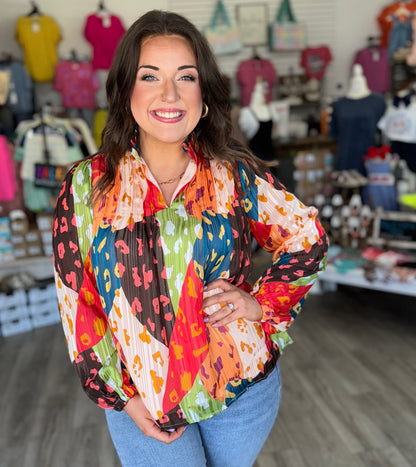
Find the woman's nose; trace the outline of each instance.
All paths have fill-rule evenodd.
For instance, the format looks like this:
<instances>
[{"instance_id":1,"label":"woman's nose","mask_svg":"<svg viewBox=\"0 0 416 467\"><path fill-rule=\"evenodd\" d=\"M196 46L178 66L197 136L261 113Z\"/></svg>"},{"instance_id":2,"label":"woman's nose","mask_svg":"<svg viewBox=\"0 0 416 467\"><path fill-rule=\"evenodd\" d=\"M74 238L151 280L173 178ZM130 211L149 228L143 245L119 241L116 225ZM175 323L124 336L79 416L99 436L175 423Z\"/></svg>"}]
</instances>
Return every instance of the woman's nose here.
<instances>
[{"instance_id":1,"label":"woman's nose","mask_svg":"<svg viewBox=\"0 0 416 467\"><path fill-rule=\"evenodd\" d=\"M164 84L163 90L162 93L162 101L167 102L174 102L178 100L179 96L177 88L175 83L171 80L167 80Z\"/></svg>"}]
</instances>

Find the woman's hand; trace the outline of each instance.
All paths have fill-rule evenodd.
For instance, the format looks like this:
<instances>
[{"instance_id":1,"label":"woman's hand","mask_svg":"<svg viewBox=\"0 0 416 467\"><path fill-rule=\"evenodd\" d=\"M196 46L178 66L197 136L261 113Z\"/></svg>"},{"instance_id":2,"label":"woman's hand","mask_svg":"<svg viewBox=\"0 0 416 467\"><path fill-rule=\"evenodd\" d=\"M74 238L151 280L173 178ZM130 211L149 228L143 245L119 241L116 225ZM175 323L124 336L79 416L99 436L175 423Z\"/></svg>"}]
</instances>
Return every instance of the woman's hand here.
<instances>
[{"instance_id":1,"label":"woman's hand","mask_svg":"<svg viewBox=\"0 0 416 467\"><path fill-rule=\"evenodd\" d=\"M263 314L261 306L254 296L235 286L223 279L217 279L210 283L204 290L203 310L209 315L204 318L204 322L215 327L226 325L235 320L242 318L251 321L257 321L261 319Z\"/></svg>"},{"instance_id":2,"label":"woman's hand","mask_svg":"<svg viewBox=\"0 0 416 467\"><path fill-rule=\"evenodd\" d=\"M152 437L164 443L169 444L179 438L183 434L185 427L180 427L171 432L164 432L155 421L145 406L139 395L136 395L128 401L124 409L125 411L135 423L145 436Z\"/></svg>"}]
</instances>

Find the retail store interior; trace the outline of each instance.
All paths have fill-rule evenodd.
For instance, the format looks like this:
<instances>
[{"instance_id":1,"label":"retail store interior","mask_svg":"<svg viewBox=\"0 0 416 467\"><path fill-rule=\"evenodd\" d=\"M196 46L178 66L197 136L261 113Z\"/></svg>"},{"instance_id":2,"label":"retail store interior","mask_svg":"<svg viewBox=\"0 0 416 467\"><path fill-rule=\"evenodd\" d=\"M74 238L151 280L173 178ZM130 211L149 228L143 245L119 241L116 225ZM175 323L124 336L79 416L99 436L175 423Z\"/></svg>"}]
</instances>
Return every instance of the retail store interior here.
<instances>
[{"instance_id":1,"label":"retail store interior","mask_svg":"<svg viewBox=\"0 0 416 467\"><path fill-rule=\"evenodd\" d=\"M274 161L273 174L306 205L315 205L330 242L326 270L321 274L307 296L303 310L288 331L293 341L280 356L283 384L283 398L277 421L254 467L410 467L416 465L416 127L416 1L343 0L221 0L153 0L152 8L175 11L187 17L207 36L230 87L233 135L265 161ZM68 355L56 292L52 254L53 212L64 174L74 163L98 152L107 116L105 85L117 44L130 25L148 8L138 1L40 0L36 2L3 0L0 27L0 299L0 344L3 396L0 403L0 464L9 467L121 467L108 432L103 411L85 396ZM253 283L269 267L272 257L253 241ZM219 4L227 16L225 24L233 30L233 39L220 43L213 19ZM293 41L277 34L287 21L278 17L281 5L291 4Z\"/></svg>"}]
</instances>

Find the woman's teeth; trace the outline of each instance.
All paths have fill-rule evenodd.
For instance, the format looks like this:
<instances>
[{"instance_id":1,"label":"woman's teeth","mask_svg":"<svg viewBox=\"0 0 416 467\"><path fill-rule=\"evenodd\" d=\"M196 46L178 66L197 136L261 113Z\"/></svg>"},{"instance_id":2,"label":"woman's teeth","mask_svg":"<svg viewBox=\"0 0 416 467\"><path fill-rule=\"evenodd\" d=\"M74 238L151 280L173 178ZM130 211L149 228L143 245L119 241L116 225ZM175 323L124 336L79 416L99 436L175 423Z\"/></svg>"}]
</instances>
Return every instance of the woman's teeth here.
<instances>
[{"instance_id":1,"label":"woman's teeth","mask_svg":"<svg viewBox=\"0 0 416 467\"><path fill-rule=\"evenodd\" d=\"M155 115L162 118L177 118L181 116L181 112L155 112Z\"/></svg>"}]
</instances>

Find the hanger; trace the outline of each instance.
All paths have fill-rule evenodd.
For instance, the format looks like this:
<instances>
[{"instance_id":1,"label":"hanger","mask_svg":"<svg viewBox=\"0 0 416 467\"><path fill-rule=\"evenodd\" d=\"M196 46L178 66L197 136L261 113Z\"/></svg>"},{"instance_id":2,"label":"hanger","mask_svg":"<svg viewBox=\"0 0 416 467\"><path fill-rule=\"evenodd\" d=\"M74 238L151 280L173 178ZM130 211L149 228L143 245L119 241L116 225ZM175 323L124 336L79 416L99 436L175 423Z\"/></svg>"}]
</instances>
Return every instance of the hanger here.
<instances>
[{"instance_id":1,"label":"hanger","mask_svg":"<svg viewBox=\"0 0 416 467\"><path fill-rule=\"evenodd\" d=\"M97 10L98 14L108 14L108 11L106 7L105 6L104 1L100 1L98 5L98 9Z\"/></svg>"},{"instance_id":2,"label":"hanger","mask_svg":"<svg viewBox=\"0 0 416 467\"><path fill-rule=\"evenodd\" d=\"M71 49L70 52L70 61L77 62L81 61L80 60L77 53L75 49Z\"/></svg>"},{"instance_id":3,"label":"hanger","mask_svg":"<svg viewBox=\"0 0 416 467\"><path fill-rule=\"evenodd\" d=\"M370 48L376 48L380 47L380 36L368 36L367 39L367 47Z\"/></svg>"},{"instance_id":4,"label":"hanger","mask_svg":"<svg viewBox=\"0 0 416 467\"><path fill-rule=\"evenodd\" d=\"M261 59L260 55L259 55L256 47L254 46L252 50L252 59L255 60L261 60Z\"/></svg>"},{"instance_id":5,"label":"hanger","mask_svg":"<svg viewBox=\"0 0 416 467\"><path fill-rule=\"evenodd\" d=\"M29 16L37 16L41 15L40 11L36 3L37 2L32 1L30 2L31 4L32 10L26 15Z\"/></svg>"}]
</instances>

